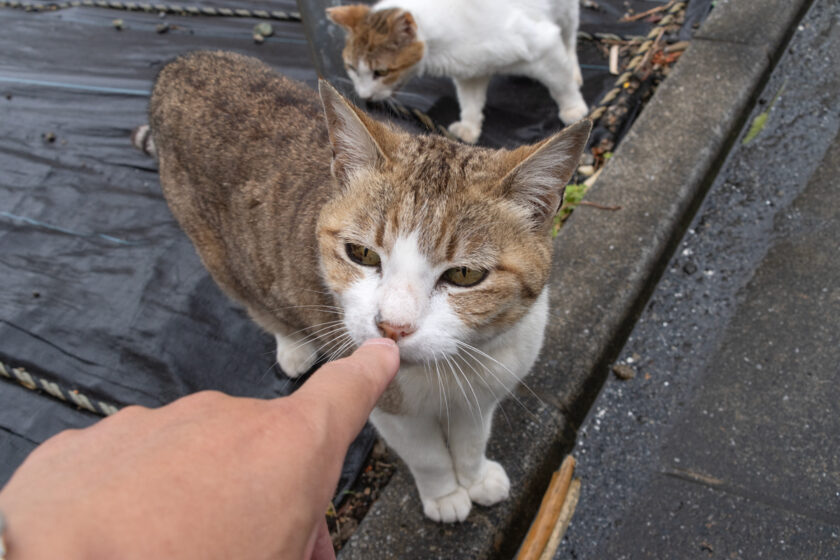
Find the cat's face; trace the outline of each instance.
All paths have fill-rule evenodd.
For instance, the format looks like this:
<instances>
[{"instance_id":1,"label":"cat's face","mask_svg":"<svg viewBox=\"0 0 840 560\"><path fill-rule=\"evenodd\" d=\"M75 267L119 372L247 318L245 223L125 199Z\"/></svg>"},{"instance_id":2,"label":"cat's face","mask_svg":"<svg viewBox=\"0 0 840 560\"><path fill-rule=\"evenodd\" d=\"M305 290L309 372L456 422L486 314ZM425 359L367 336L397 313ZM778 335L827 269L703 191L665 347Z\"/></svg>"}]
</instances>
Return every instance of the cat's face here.
<instances>
[{"instance_id":1,"label":"cat's face","mask_svg":"<svg viewBox=\"0 0 840 560\"><path fill-rule=\"evenodd\" d=\"M482 342L506 331L526 314L543 290L549 274L551 253L550 225L562 198L563 189L577 162L591 126L586 120L539 144L512 151L497 151L463 145L435 136L412 136L394 131L361 113L325 84L321 88L334 154L333 173L340 185L340 193L323 208L318 227L322 275L344 311L344 325L355 342L385 335L397 339L404 362L431 361L459 351L459 344Z\"/></svg>"},{"instance_id":2,"label":"cat's face","mask_svg":"<svg viewBox=\"0 0 840 560\"><path fill-rule=\"evenodd\" d=\"M402 10L392 9L373 11L366 5L350 5L330 8L326 12L332 21L342 26L347 32L346 44L342 54L346 70L359 96L364 99L382 100L388 97L414 75L416 67L422 58L425 44L418 40L416 24L410 13Z\"/></svg>"}]
</instances>

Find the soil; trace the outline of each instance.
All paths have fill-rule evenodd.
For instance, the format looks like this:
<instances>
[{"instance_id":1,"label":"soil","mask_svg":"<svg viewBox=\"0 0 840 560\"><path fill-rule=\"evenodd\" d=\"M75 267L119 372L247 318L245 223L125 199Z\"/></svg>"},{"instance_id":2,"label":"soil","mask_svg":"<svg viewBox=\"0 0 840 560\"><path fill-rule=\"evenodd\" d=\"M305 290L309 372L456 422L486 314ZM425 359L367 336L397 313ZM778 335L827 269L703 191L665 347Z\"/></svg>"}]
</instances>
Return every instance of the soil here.
<instances>
[{"instance_id":1,"label":"soil","mask_svg":"<svg viewBox=\"0 0 840 560\"><path fill-rule=\"evenodd\" d=\"M327 522L334 548L336 552L340 550L355 531L359 524L390 479L396 469L396 460L380 438L375 444L363 467L362 471L351 490L347 491L343 501L338 508L332 507L327 511Z\"/></svg>"}]
</instances>

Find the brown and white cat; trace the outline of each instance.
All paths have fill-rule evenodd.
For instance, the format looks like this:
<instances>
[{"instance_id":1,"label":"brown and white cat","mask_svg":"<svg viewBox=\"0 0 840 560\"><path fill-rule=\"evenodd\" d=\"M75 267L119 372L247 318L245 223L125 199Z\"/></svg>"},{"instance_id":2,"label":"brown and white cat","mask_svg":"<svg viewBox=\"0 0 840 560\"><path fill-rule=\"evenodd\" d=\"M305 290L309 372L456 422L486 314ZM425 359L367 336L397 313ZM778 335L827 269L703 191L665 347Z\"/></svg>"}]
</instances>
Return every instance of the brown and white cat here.
<instances>
[{"instance_id":1,"label":"brown and white cat","mask_svg":"<svg viewBox=\"0 0 840 560\"><path fill-rule=\"evenodd\" d=\"M377 100L385 99L414 75L446 76L453 78L460 107L460 120L450 125L450 131L466 142L475 144L481 133L487 86L493 74L510 74L528 76L544 84L558 105L560 119L568 125L586 116L587 107L579 89L582 79L576 52L576 45L579 16L579 0L381 0L372 7L360 4L327 8L328 17L347 31L346 44L342 54L347 72L361 98Z\"/></svg>"},{"instance_id":2,"label":"brown and white cat","mask_svg":"<svg viewBox=\"0 0 840 560\"><path fill-rule=\"evenodd\" d=\"M287 375L296 377L310 368L319 354L335 358L371 337L388 336L399 342L401 369L370 419L412 471L427 517L440 521L464 520L473 502L489 505L508 497L509 481L502 466L484 456L495 406L530 369L541 346L548 305L546 288L551 258L551 222L587 137L591 124L585 120L539 143L509 151L466 146L437 136L414 136L376 121L345 100L327 82L320 82L321 104L313 90L279 75L255 59L224 52L197 52L182 57L163 68L153 89L149 114L164 196L213 277L229 296L244 305L254 320L277 338L277 359Z\"/></svg>"}]
</instances>

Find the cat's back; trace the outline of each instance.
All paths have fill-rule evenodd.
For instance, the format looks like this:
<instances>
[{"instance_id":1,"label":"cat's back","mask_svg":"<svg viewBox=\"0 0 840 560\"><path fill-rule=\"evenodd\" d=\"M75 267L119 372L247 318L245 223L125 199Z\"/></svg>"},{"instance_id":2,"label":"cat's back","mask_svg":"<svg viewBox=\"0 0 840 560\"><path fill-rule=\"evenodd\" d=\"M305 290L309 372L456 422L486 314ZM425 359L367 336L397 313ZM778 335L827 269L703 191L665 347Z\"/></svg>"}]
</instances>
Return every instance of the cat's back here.
<instances>
[{"instance_id":1,"label":"cat's back","mask_svg":"<svg viewBox=\"0 0 840 560\"><path fill-rule=\"evenodd\" d=\"M180 57L163 68L153 88L149 111L150 125L157 155L161 188L172 213L193 242L204 263L219 285L233 298L245 304L253 312L260 305L273 309L281 305L276 301L277 293L300 293L297 270L318 270L317 256L314 251L316 224L321 209L336 187L330 171L331 151L322 107L316 91L278 74L257 59L232 53L199 51Z\"/></svg>"},{"instance_id":2,"label":"cat's back","mask_svg":"<svg viewBox=\"0 0 840 560\"><path fill-rule=\"evenodd\" d=\"M294 160L325 177L329 174L329 154L327 133L323 121L322 109L315 92L304 85L284 77L256 59L229 52L198 51L180 57L163 68L156 81L150 102L149 117L155 143L162 165L177 164L193 177L205 177L220 185L241 185L258 175L264 177Z\"/></svg>"}]
</instances>

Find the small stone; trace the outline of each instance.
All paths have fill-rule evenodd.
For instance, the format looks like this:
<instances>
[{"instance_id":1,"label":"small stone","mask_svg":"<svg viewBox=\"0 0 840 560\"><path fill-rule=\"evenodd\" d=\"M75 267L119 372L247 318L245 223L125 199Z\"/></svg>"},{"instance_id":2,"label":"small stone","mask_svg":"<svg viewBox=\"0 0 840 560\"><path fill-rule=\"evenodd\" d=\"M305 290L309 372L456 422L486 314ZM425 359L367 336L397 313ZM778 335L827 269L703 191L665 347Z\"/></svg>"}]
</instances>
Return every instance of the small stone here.
<instances>
[{"instance_id":1,"label":"small stone","mask_svg":"<svg viewBox=\"0 0 840 560\"><path fill-rule=\"evenodd\" d=\"M253 38L254 42L258 44L262 44L263 43L265 39L262 35L254 33Z\"/></svg>"},{"instance_id":2,"label":"small stone","mask_svg":"<svg viewBox=\"0 0 840 560\"><path fill-rule=\"evenodd\" d=\"M253 31L253 35L261 35L263 38L272 36L274 31L272 25L267 22L260 22L254 26Z\"/></svg>"},{"instance_id":3,"label":"small stone","mask_svg":"<svg viewBox=\"0 0 840 560\"><path fill-rule=\"evenodd\" d=\"M43 140L49 143L54 143L56 139L56 135L54 132L50 131L43 134Z\"/></svg>"},{"instance_id":4,"label":"small stone","mask_svg":"<svg viewBox=\"0 0 840 560\"><path fill-rule=\"evenodd\" d=\"M688 262L683 266L683 270L686 274L690 275L695 273L697 271L697 267L694 263Z\"/></svg>"},{"instance_id":5,"label":"small stone","mask_svg":"<svg viewBox=\"0 0 840 560\"><path fill-rule=\"evenodd\" d=\"M613 372L620 380L629 380L635 378L635 372L632 367L626 364L617 364L612 367Z\"/></svg>"},{"instance_id":6,"label":"small stone","mask_svg":"<svg viewBox=\"0 0 840 560\"><path fill-rule=\"evenodd\" d=\"M631 357L635 362L639 362L641 360L641 356L637 353L633 353Z\"/></svg>"},{"instance_id":7,"label":"small stone","mask_svg":"<svg viewBox=\"0 0 840 560\"><path fill-rule=\"evenodd\" d=\"M169 24L163 23L162 24L158 24L155 29L158 34L163 34L168 32L170 28Z\"/></svg>"},{"instance_id":8,"label":"small stone","mask_svg":"<svg viewBox=\"0 0 840 560\"><path fill-rule=\"evenodd\" d=\"M112 21L112 25L116 30L121 31L124 27L124 21L121 19L115 19Z\"/></svg>"},{"instance_id":9,"label":"small stone","mask_svg":"<svg viewBox=\"0 0 840 560\"><path fill-rule=\"evenodd\" d=\"M592 165L582 165L578 168L578 172L582 175L588 177L594 174L595 170L594 166Z\"/></svg>"}]
</instances>

